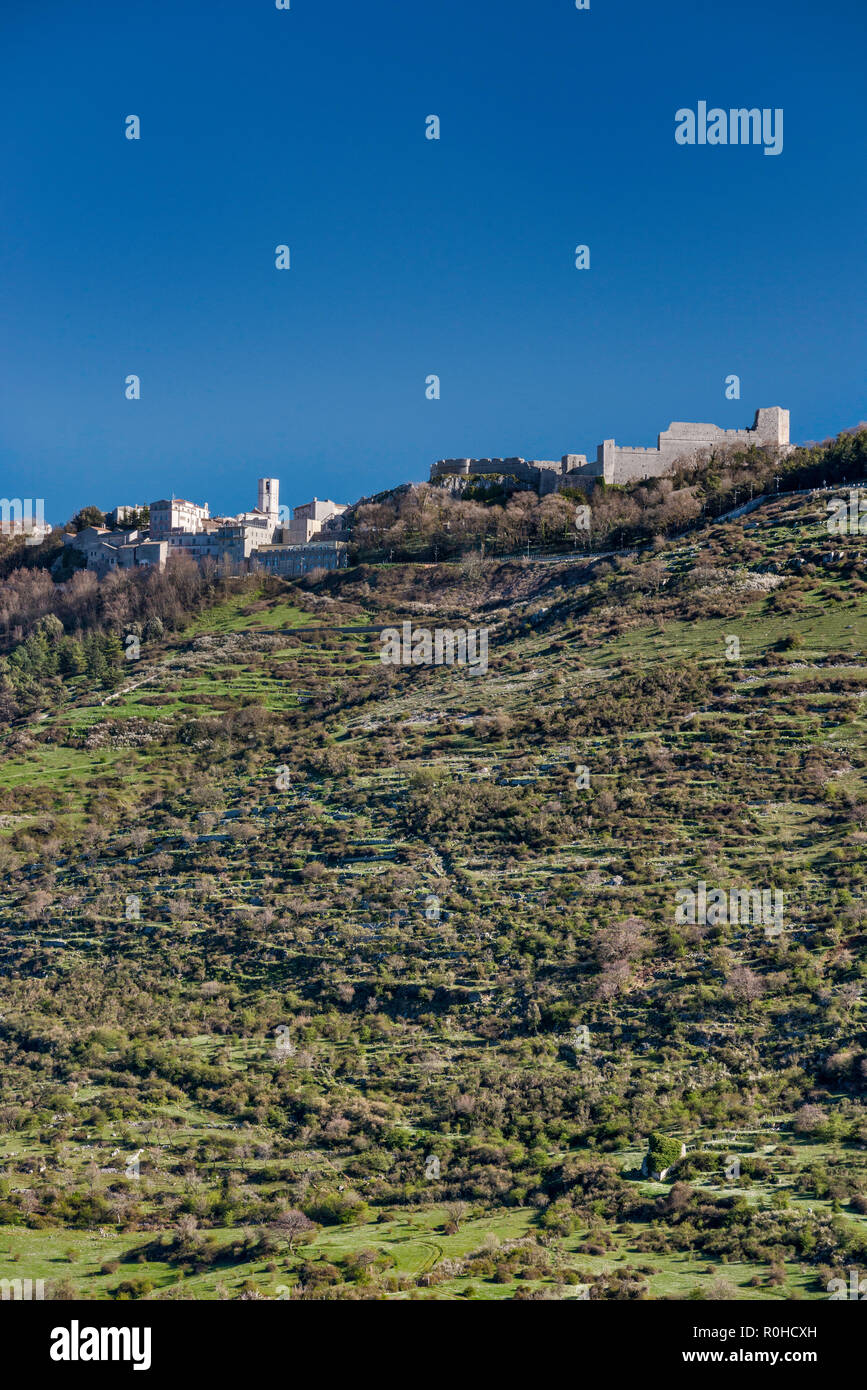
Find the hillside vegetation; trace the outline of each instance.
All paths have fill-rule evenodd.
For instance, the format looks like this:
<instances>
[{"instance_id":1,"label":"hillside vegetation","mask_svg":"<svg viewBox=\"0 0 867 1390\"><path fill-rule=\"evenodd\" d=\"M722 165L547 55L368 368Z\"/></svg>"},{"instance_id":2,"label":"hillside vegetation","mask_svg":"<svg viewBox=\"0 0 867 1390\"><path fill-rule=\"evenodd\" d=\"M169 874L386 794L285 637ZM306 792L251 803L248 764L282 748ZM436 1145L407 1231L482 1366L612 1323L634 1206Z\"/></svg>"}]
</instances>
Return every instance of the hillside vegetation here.
<instances>
[{"instance_id":1,"label":"hillside vegetation","mask_svg":"<svg viewBox=\"0 0 867 1390\"><path fill-rule=\"evenodd\" d=\"M827 535L826 492L774 496L738 520L706 523L617 556L534 563L467 556L453 564L364 565L304 582L185 580L185 591L117 590L115 615L83 575L11 626L0 686L6 705L0 783L0 1149L0 1278L44 1278L54 1298L827 1298L828 1281L867 1261L867 1035L864 1018L867 803L864 537ZM489 670L381 665L379 628L403 623L489 628ZM782 931L752 921L684 921L677 904L700 886L783 894ZM131 629L141 654L125 660Z\"/></svg>"}]
</instances>

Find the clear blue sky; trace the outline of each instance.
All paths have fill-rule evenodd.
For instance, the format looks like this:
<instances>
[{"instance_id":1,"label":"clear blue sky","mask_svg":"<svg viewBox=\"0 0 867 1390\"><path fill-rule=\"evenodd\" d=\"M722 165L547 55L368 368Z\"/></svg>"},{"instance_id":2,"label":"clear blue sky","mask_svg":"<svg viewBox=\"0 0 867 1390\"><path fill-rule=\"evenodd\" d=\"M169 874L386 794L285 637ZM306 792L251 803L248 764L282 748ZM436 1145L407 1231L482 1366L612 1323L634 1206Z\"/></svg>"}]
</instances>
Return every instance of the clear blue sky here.
<instances>
[{"instance_id":1,"label":"clear blue sky","mask_svg":"<svg viewBox=\"0 0 867 1390\"><path fill-rule=\"evenodd\" d=\"M406 480L423 480L433 460L452 455L558 458L565 452L592 452L603 437L648 445L672 418L745 426L760 404L790 407L794 440L821 438L865 417L864 0L594 1L586 12L563 0L293 0L287 13L268 0L40 0L5 0L0 17L3 272L0 278L0 494L45 497L48 519L63 520L82 504L148 501L172 492L226 511L254 504L257 475L277 475L290 506L314 495L348 501ZM784 108L784 150L775 158L756 148L676 145L675 110L698 104ZM591 246L591 270L575 270L574 246ZM128 373L142 378L141 401L123 398ZM289 244L293 268L276 271L274 248ZM725 400L724 378L741 376L741 400ZM141 117L141 141L124 138L126 115ZM427 115L440 115L440 142L424 139ZM425 377L441 377L441 400L425 399Z\"/></svg>"}]
</instances>

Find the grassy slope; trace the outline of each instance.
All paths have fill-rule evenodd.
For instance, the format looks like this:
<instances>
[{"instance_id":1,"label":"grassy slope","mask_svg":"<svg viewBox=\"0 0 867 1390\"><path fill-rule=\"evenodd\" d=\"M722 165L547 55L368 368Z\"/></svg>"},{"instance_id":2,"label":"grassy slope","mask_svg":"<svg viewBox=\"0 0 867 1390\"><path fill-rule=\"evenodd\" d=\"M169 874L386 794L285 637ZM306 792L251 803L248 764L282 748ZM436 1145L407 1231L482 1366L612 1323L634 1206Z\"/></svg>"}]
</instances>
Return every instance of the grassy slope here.
<instances>
[{"instance_id":1,"label":"grassy slope","mask_svg":"<svg viewBox=\"0 0 867 1390\"><path fill-rule=\"evenodd\" d=\"M3 1099L14 1104L37 1092L41 1119L0 1138L11 1188L93 1190L120 1199L105 1231L7 1226L0 1231L0 1276L60 1277L101 1298L144 1267L99 1268L171 1227L188 1194L218 1193L224 1169L259 1198L282 1194L298 1206L354 1162L352 1123L305 1137L291 1119L249 1099L232 1120L183 1078L170 1096L130 1104L130 1118L86 1118L122 1052L110 1037L97 1058L34 1067L33 1040L57 1027L79 1039L98 1025L147 1038L147 998L124 996L119 983L137 975L181 1004L167 1029L161 1001L159 1036L174 1052L216 1058L242 1078L273 1073L273 1022L291 1017L300 1052L285 1065L293 1087L340 1115L359 1097L385 1110L387 1141L374 1146L404 1165L364 1223L321 1228L305 1255L335 1261L356 1250L375 1250L387 1296L511 1297L517 1284L458 1274L430 1288L417 1282L439 1262L537 1232L538 1204L505 1204L466 1177L449 1189L449 1170L478 1139L513 1143L516 1166L541 1170L566 1154L605 1153L639 1199L668 1191L635 1175L643 1144L635 1122L728 1154L745 1119L758 1128L741 1152L766 1156L768 1176L741 1186L752 1203L786 1191L793 1209L865 1223L845 1198L867 1182L863 1144L780 1135L817 1076L817 1060L864 1037L860 1003L840 991L857 979L864 936L846 884L863 879L864 848L857 820L828 816L843 792L864 801L865 604L857 582L819 564L787 610L777 589L742 591L730 576L696 587L694 564L793 575L788 559L828 549L807 501L786 500L657 557L666 579L599 579L590 604L587 568L506 566L470 573L393 568L379 598L373 571L341 577L342 592L358 602L357 626L424 614L491 623L489 675L412 669L352 705L360 682L381 680L377 640L367 633L257 639L256 631L328 625L284 600L248 612L233 600L142 661L147 682L107 703L77 681L69 708L32 728L32 747L0 762L5 838L26 861L55 859L49 906L34 916L19 892L7 895L2 923L2 1013L18 1044ZM689 1248L650 1252L606 1215L607 1252L580 1251L601 1223L593 1214L546 1242L547 1283L639 1263L652 1295L685 1296L710 1281L720 1264ZM673 931L674 888L720 883L787 887L786 938L772 948L749 926L713 943ZM196 1297L233 1296L249 1279L266 1294L296 1281L286 1250L179 1276L178 1265L150 1261L143 1270L159 1289L186 1287ZM656 942L613 998L597 998L587 944L595 928L636 913ZM495 1060L525 1099L507 1104L504 1121L457 1122L445 1099L451 1085L475 1087ZM267 711L244 748L178 745L170 731L189 719L227 719L245 706ZM768 1286L764 1260L724 1266L738 1297L824 1296L806 1264L788 1261L783 1285ZM445 1196L467 1195L473 1211L449 1236L436 1186L418 1182L429 1149L442 1155ZM715 946L763 978L761 999L727 1004ZM520 1114L544 1079L568 1090L536 1140ZM441 822L417 775L487 812ZM114 1148L144 1148L143 1178L135 1184L106 1172ZM843 1196L817 1195L800 1175L814 1161L838 1166ZM293 755L324 729L343 764L315 769ZM277 920L226 947L238 909L268 906ZM849 1125L858 1109L849 1086L820 1086L822 1106ZM578 1021L591 1025L592 1055L577 1062L558 1043ZM49 1115L52 1080L70 1096L71 1118L57 1144ZM622 687L658 674L674 694L664 704L643 686L624 711ZM123 728L167 724L166 740L127 746ZM237 1241L241 1225L204 1217L219 1243ZM684 1097L716 1089L718 1121ZM133 891L143 898L141 922L125 923L123 902ZM285 762L294 770L289 792L274 792L274 769ZM365 1196L378 1180L353 1168L346 1183ZM242 1133L247 1151L228 1161L218 1147ZM591 767L591 791L573 791L575 765ZM440 924L422 915L428 893L443 899ZM234 834L218 857L201 833ZM702 1191L732 1191L722 1175L707 1175ZM725 661L728 635L740 637L740 661ZM201 983L211 980L222 1003L211 1012ZM498 730L473 721L490 713L512 721ZM679 617L679 583L697 611ZM192 906L180 919L168 910L177 894ZM301 879L301 866L322 863L322 879ZM696 701L687 672L708 677ZM318 698L323 712L311 726L305 707ZM498 815L523 826L510 841ZM792 635L801 645L768 662ZM71 745L98 730L96 748ZM395 1131L410 1137L410 1167ZM161 848L172 861L149 865Z\"/></svg>"}]
</instances>

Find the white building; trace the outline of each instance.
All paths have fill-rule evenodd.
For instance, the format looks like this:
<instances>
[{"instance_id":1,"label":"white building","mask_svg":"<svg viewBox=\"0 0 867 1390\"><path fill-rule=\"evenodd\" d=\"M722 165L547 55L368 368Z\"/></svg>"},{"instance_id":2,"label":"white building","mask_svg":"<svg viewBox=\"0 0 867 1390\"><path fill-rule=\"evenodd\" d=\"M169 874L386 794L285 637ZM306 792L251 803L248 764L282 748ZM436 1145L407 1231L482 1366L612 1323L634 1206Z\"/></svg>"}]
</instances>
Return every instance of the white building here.
<instances>
[{"instance_id":1,"label":"white building","mask_svg":"<svg viewBox=\"0 0 867 1390\"><path fill-rule=\"evenodd\" d=\"M279 480L275 478L259 478L258 483L258 491L257 510L263 513L275 515L279 513Z\"/></svg>"},{"instance_id":2,"label":"white building","mask_svg":"<svg viewBox=\"0 0 867 1390\"><path fill-rule=\"evenodd\" d=\"M310 543L267 546L254 551L251 556L252 567L287 577L303 575L318 569L332 570L346 567L348 560L348 549L343 543L335 541L318 541Z\"/></svg>"},{"instance_id":3,"label":"white building","mask_svg":"<svg viewBox=\"0 0 867 1390\"><path fill-rule=\"evenodd\" d=\"M184 554L199 562L209 557L220 563L238 566L250 556L255 544L255 539L251 528L238 524L233 520L219 519L219 524L212 524L202 531L194 533L175 532L167 538L166 544L170 555Z\"/></svg>"},{"instance_id":4,"label":"white building","mask_svg":"<svg viewBox=\"0 0 867 1390\"><path fill-rule=\"evenodd\" d=\"M307 545L326 526L337 526L346 506L317 498L296 508L291 522L281 522L278 478L259 478L256 508L235 516L211 517L208 504L199 505L180 498L163 499L150 503L150 526L147 532L122 527L123 518L143 509L118 505L109 516L122 523L119 528L88 527L76 535L66 534L63 541L84 555L87 567L103 574L117 568L156 563L161 569L170 556L186 555L199 563L209 559L242 572L250 566L284 574L303 574L319 568L336 568L346 564L346 548L329 537Z\"/></svg>"},{"instance_id":5,"label":"white building","mask_svg":"<svg viewBox=\"0 0 867 1390\"><path fill-rule=\"evenodd\" d=\"M131 518L138 518L145 509L145 504L125 504L116 506L105 514L107 523L114 528L120 528Z\"/></svg>"},{"instance_id":6,"label":"white building","mask_svg":"<svg viewBox=\"0 0 867 1390\"><path fill-rule=\"evenodd\" d=\"M280 525L279 480L275 478L259 478L258 483L257 506L250 511L244 512L235 516L218 518L222 530L227 527L242 528L244 540L244 555L249 556L251 550L261 545L271 544Z\"/></svg>"},{"instance_id":7,"label":"white building","mask_svg":"<svg viewBox=\"0 0 867 1390\"><path fill-rule=\"evenodd\" d=\"M337 504L332 501L315 498L309 503L294 507L291 520L282 526L282 537L285 544L306 544L315 536L319 535L326 523L332 523L347 510L347 504Z\"/></svg>"},{"instance_id":8,"label":"white building","mask_svg":"<svg viewBox=\"0 0 867 1390\"><path fill-rule=\"evenodd\" d=\"M146 566L164 567L168 552L168 542L149 539L137 530L110 530L106 528L90 526L76 534L64 533L64 545L71 547L84 556L87 569L103 574L119 568L132 568Z\"/></svg>"},{"instance_id":9,"label":"white building","mask_svg":"<svg viewBox=\"0 0 867 1390\"><path fill-rule=\"evenodd\" d=\"M209 520L209 508L207 503L201 506L182 499L157 500L150 504L150 537L157 540L168 539L173 532L196 533L202 530L205 521Z\"/></svg>"}]
</instances>

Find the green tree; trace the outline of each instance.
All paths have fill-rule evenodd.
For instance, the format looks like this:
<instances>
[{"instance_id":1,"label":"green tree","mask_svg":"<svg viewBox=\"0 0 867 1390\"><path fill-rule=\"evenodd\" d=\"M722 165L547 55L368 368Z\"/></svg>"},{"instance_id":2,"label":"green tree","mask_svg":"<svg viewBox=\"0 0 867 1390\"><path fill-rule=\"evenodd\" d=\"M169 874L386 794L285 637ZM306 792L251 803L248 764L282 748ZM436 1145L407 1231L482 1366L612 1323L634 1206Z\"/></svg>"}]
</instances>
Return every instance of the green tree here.
<instances>
[{"instance_id":1,"label":"green tree","mask_svg":"<svg viewBox=\"0 0 867 1390\"><path fill-rule=\"evenodd\" d=\"M71 524L77 533L89 526L104 527L106 522L104 513L95 506L91 505L83 508L72 518Z\"/></svg>"},{"instance_id":2,"label":"green tree","mask_svg":"<svg viewBox=\"0 0 867 1390\"><path fill-rule=\"evenodd\" d=\"M648 1143L648 1152L646 1158L646 1169L648 1173L657 1172L661 1173L672 1166L681 1156L681 1142L671 1137L657 1132L649 1134Z\"/></svg>"}]
</instances>

